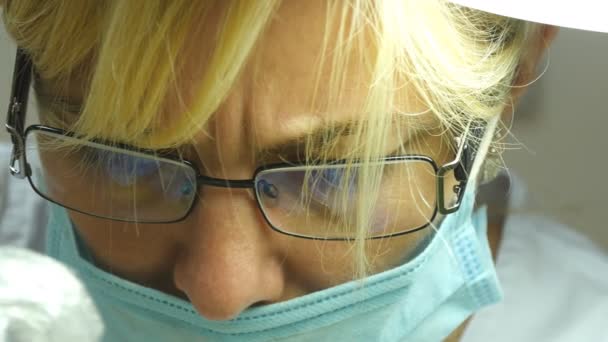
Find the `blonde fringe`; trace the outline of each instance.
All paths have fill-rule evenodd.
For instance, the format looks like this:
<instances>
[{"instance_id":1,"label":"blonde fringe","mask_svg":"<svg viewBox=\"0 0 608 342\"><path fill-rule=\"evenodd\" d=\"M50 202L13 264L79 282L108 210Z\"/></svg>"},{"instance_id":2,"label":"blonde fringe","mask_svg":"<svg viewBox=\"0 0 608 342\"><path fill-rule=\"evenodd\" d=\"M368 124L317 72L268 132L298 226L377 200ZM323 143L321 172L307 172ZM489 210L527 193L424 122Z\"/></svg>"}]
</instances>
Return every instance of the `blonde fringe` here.
<instances>
[{"instance_id":1,"label":"blonde fringe","mask_svg":"<svg viewBox=\"0 0 608 342\"><path fill-rule=\"evenodd\" d=\"M260 1L202 2L149 0L144 7L139 2L86 0L73 2L51 0L43 2L20 0L3 3L5 24L19 45L33 56L36 68L42 79L65 80L77 66L90 62L92 74L81 116L72 128L86 139L101 138L152 148L165 148L188 143L205 125L226 97L281 1ZM471 119L489 120L500 115L510 100L509 94L536 25L460 7L445 1L393 0L327 1L326 31L317 67L317 91L322 73L329 67L330 104L340 103L347 81L346 68L353 58L359 58L363 80L369 83L368 97L361 111L366 119L353 130L353 153L347 157L351 162L356 158L366 162L358 179L363 199L358 201L357 222L358 237L352 246L355 254L356 277L366 276L370 266L365 239L383 170L368 163L385 151L388 133L400 119L414 121L421 115L407 110L409 101L421 102L438 120L443 131L458 135ZM165 121L163 115L168 95L176 96L182 63L180 55L184 50L188 35L213 6L221 3L226 6L214 51L192 99L179 99L184 112ZM307 151L314 151L313 143L322 144L321 155L307 154L307 161L324 162L336 147L332 141L308 142ZM316 91L311 106L312 112L322 112L317 103ZM403 89L410 89L412 93L404 94ZM400 153L409 152L402 146Z\"/></svg>"}]
</instances>

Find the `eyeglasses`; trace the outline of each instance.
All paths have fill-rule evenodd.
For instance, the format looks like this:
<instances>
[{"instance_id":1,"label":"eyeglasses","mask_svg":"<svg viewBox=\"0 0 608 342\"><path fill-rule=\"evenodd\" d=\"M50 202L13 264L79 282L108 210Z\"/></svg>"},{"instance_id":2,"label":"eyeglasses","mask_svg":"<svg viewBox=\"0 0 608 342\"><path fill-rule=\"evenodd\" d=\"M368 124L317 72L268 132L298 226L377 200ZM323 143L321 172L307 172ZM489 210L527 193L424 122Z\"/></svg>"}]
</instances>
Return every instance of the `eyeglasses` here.
<instances>
[{"instance_id":1,"label":"eyeglasses","mask_svg":"<svg viewBox=\"0 0 608 342\"><path fill-rule=\"evenodd\" d=\"M373 201L367 237L371 239L398 236L425 228L435 219L437 213L448 214L458 210L467 182L467 177L474 155L466 138L468 132L458 139L456 159L439 167L431 157L420 155L407 155L381 158L368 163L339 160L324 164L278 163L259 167L250 179L236 180L214 178L201 174L195 164L175 154L148 150L125 145L108 144L98 140L86 141L65 130L41 125L33 125L24 129L27 101L32 74L32 61L22 50L18 50L6 127L11 136L13 147L9 168L12 175L22 179L27 178L34 191L44 198L68 209L95 217L120 221L143 223L171 223L184 220L199 201L200 186L250 189L263 216L271 228L281 233L302 238L326 240L351 240L356 236L355 221L362 200L366 200L359 189L362 175L369 166L382 168L382 178L378 186L380 196ZM457 184L450 188L446 186L446 175L453 171Z\"/></svg>"}]
</instances>

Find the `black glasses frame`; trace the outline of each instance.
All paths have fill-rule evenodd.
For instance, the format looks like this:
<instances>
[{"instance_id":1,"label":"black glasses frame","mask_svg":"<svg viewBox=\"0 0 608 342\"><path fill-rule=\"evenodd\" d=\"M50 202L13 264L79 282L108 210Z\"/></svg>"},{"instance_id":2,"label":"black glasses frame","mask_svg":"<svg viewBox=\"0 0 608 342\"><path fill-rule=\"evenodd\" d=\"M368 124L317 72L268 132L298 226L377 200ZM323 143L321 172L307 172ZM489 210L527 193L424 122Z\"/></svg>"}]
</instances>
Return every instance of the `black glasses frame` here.
<instances>
[{"instance_id":1,"label":"black glasses frame","mask_svg":"<svg viewBox=\"0 0 608 342\"><path fill-rule=\"evenodd\" d=\"M38 195L51 202L71 210L95 217L117 221L131 222L135 221L110 218L81 211L57 202L38 191L31 179L31 170L27 161L25 150L26 135L32 131L40 131L64 136L72 138L78 138L74 133L58 128L41 125L34 125L24 128L31 80L33 73L33 64L26 52L21 49L17 49L11 94L7 116L6 129L10 134L13 147L9 164L9 170L12 176L21 179L27 178L32 188ZM393 237L408 234L428 227L435 219L438 213L445 215L455 212L459 209L468 181L468 177L475 155L475 149L470 147L470 142L477 142L483 132L483 127L479 126L472 127L472 122L460 138L456 138L458 147L455 159L439 167L432 158L422 155L407 155L379 158L377 162L405 161L409 160L429 162L435 172L437 197L432 216L425 225L401 232L371 237L368 239L375 239ZM196 189L203 185L228 188L252 189L258 206L265 220L272 229L280 233L296 237L315 240L352 240L352 238L319 237L302 235L283 230L272 223L264 210L256 184L256 179L260 172L276 169L309 166L322 166L341 165L346 164L346 160L337 160L322 164L313 164L301 162L277 163L262 166L256 169L251 179L221 179L203 175L195 164L173 153L163 154L160 158L157 151L139 148L125 144L115 143L109 144L101 140L92 140L91 142L102 145L114 147L147 155L153 158L169 160L183 164L192 169L196 177ZM448 206L445 197L445 175L452 170L458 183L453 189L457 199L452 206ZM198 200L198 196L195 196L187 212L180 218L173 220L158 222L136 221L139 223L152 223L163 224L180 222L190 215ZM473 139L466 138L471 135Z\"/></svg>"}]
</instances>

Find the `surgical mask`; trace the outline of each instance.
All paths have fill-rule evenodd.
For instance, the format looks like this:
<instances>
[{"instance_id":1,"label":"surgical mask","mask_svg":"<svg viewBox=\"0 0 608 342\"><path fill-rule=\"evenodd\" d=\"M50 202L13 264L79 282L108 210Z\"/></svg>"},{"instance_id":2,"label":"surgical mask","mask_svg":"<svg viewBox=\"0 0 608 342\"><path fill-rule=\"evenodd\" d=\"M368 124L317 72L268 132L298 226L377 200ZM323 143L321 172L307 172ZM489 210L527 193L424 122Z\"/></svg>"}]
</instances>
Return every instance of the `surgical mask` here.
<instances>
[{"instance_id":1,"label":"surgical mask","mask_svg":"<svg viewBox=\"0 0 608 342\"><path fill-rule=\"evenodd\" d=\"M105 323L105 341L257 341L439 341L448 335L476 310L499 300L501 295L486 237L486 216L484 208L473 213L474 193L472 185L467 192L459 210L455 213L447 216L432 239L417 256L401 266L371 276L279 303L248 309L232 320L224 321L209 321L199 315L190 303L158 291L138 285L105 272L88 261L64 209L55 206L49 225L48 248L49 254L74 268L89 289Z\"/></svg>"}]
</instances>

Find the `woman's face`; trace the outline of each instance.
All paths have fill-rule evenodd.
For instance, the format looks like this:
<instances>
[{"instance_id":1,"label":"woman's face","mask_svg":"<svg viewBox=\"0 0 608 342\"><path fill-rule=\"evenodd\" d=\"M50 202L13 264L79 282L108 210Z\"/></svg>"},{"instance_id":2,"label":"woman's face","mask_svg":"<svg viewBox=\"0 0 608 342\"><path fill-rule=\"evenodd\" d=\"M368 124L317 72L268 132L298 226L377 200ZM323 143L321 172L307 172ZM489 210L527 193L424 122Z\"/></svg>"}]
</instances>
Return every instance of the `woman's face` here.
<instances>
[{"instance_id":1,"label":"woman's face","mask_svg":"<svg viewBox=\"0 0 608 342\"><path fill-rule=\"evenodd\" d=\"M100 267L121 277L189 300L204 318L219 320L230 319L249 307L283 301L351 280L354 273L352 244L345 242L305 240L283 235L269 228L249 190L204 187L199 190L200 198L188 218L182 222L170 224L135 224L104 220L73 212L69 215ZM249 179L263 161L252 151L252 142L261 147L280 145L323 127L324 122L346 123L363 119L361 109L368 90L363 69L355 60L347 66L346 92L340 104L327 111L313 114L308 110L315 84L315 74L312 68L317 62L322 45L325 15L325 1L291 1L284 4L259 42L254 59L257 68L246 67L225 101L189 150L188 158L197 164L203 173L212 177L231 179ZM368 247L371 272L379 272L402 263L413 248L430 232L430 228L410 234L371 242ZM211 30L202 29L190 38L189 58L182 77L195 79L202 71L201 62L207 54L205 41L212 41ZM442 138L421 132L417 136L416 153L427 155L440 165L453 157ZM397 137L396 129L389 138L388 154L397 149L400 143L413 139L414 134ZM71 171L56 163L46 162L48 174L67 175ZM335 153L337 159L350 150L349 138L345 135ZM318 102L327 101L328 90L323 78L316 92ZM425 108L412 99L407 106L398 109L409 112L422 112ZM433 117L429 114L418 119L418 124L435 125ZM67 181L72 188L79 183L84 186L91 180L82 178ZM269 155L270 162L289 156ZM183 88L183 94L193 93L193 89Z\"/></svg>"}]
</instances>

